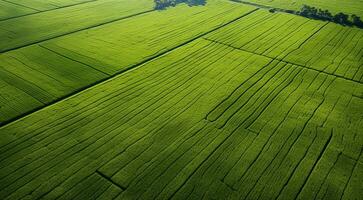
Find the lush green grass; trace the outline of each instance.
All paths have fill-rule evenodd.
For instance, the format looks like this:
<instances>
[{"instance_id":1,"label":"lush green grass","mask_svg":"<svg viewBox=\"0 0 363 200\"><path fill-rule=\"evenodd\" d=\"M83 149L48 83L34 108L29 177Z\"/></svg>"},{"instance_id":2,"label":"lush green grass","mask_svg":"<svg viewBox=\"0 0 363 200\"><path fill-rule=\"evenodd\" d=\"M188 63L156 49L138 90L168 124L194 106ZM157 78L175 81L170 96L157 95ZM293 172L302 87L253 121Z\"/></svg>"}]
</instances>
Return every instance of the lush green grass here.
<instances>
[{"instance_id":1,"label":"lush green grass","mask_svg":"<svg viewBox=\"0 0 363 200\"><path fill-rule=\"evenodd\" d=\"M26 0L1 0L0 3L0 20L4 20L16 17L25 16L23 15L33 14L44 11L52 10L75 5L94 1L96 0L46 0L48 1L40 0L30 0L32 1Z\"/></svg>"},{"instance_id":2,"label":"lush green grass","mask_svg":"<svg viewBox=\"0 0 363 200\"><path fill-rule=\"evenodd\" d=\"M360 199L362 190L363 134L362 30L304 18L294 15L258 10L254 7L222 0L209 0L206 6L190 7L183 5L161 11L152 11L120 20L108 20L143 12L150 4L133 1L98 0L98 1L17 18L15 26L7 29L12 33L2 32L8 38L4 44L16 49L0 54L0 122L10 120L6 125L0 125L0 199L253 199L348 199ZM42 19L27 35L18 28L29 18ZM54 16L54 25L44 20L56 11L73 19ZM81 12L91 16L87 23L81 16ZM53 28L66 22L70 25L60 29ZM103 5L94 10L88 5ZM98 27L91 24L108 22ZM16 38L12 44L11 36Z\"/></svg>"},{"instance_id":3,"label":"lush green grass","mask_svg":"<svg viewBox=\"0 0 363 200\"><path fill-rule=\"evenodd\" d=\"M0 52L2 52L38 42L55 37L65 35L76 31L85 29L124 18L125 17L152 10L153 8L153 4L152 0L100 0L97 1L86 3L61 9L54 10L33 15L2 21L0 23L0 37L4 39L0 44Z\"/></svg>"},{"instance_id":4,"label":"lush green grass","mask_svg":"<svg viewBox=\"0 0 363 200\"><path fill-rule=\"evenodd\" d=\"M23 15L36 12L36 10L29 8L28 8L18 5L13 4L8 2L2 1L0 1L0 8L1 6L0 13L0 20L2 19L6 19L11 17Z\"/></svg>"},{"instance_id":5,"label":"lush green grass","mask_svg":"<svg viewBox=\"0 0 363 200\"><path fill-rule=\"evenodd\" d=\"M156 11L86 30L5 53L0 55L0 69L4 84L3 93L6 97L0 108L0 123L51 102L107 77L125 70L152 57L169 50L183 43L245 14L255 9L241 5L237 7L230 3L212 2L205 7L200 6L190 8L185 5L163 11ZM13 47L14 42L25 43L32 42L43 38L43 32L48 37L52 34L60 34L59 29L53 29L54 33L47 31L49 27L45 26L39 30L39 34L30 34L26 32L20 32L20 26L15 26L24 37L19 37L19 40L9 40L4 44ZM120 11L118 15L111 14L112 18L124 14ZM76 26L83 25L74 23L69 27ZM140 4L129 4L135 7ZM51 21L49 21L49 25L54 26ZM129 8L124 6L127 13ZM7 104L9 100L15 102ZM125 5L121 1L119 5ZM114 4L107 4L114 7ZM82 17L78 19L84 21ZM63 31L68 31L66 27Z\"/></svg>"},{"instance_id":6,"label":"lush green grass","mask_svg":"<svg viewBox=\"0 0 363 200\"><path fill-rule=\"evenodd\" d=\"M363 54L362 50L363 42L363 30L358 28L346 27L335 24L313 20L284 13L272 14L265 10L261 10L239 20L231 25L218 30L206 36L206 39L219 42L236 48L299 65L307 67L330 74L356 81L363 83L363 73L362 60Z\"/></svg>"},{"instance_id":7,"label":"lush green grass","mask_svg":"<svg viewBox=\"0 0 363 200\"><path fill-rule=\"evenodd\" d=\"M303 5L307 5L315 7L318 9L328 10L332 13L335 14L341 12L342 12L349 15L354 14L363 17L363 1L361 0L244 0L242 1L250 2L273 7L292 10L296 10L296 11L300 10Z\"/></svg>"},{"instance_id":8,"label":"lush green grass","mask_svg":"<svg viewBox=\"0 0 363 200\"><path fill-rule=\"evenodd\" d=\"M281 62L219 44L200 39L140 67L60 102L0 129L3 138L1 142L1 185L0 198L16 199L24 197L31 199L60 197L64 199L76 198L82 195L86 199L103 194L125 199L138 197L144 199L158 198L163 199L171 197L183 199L190 197L198 200L203 196L210 198L215 196L237 198L268 199L275 197L282 199L292 199L297 196L303 199L312 199L311 195L324 196L330 200L343 195L348 199L349 195L355 196L356 187L360 187L358 182L351 181L350 176L360 172L356 164L361 157L362 135L362 112L363 100L357 96L363 94L363 88L361 84L317 72L313 70ZM105 189L111 185L108 179L120 186L110 191Z\"/></svg>"},{"instance_id":9,"label":"lush green grass","mask_svg":"<svg viewBox=\"0 0 363 200\"><path fill-rule=\"evenodd\" d=\"M95 1L97 0L49 0L45 1L41 0L30 0L32 1L26 0L6 0L8 1L16 4L21 5L38 10L42 11L49 10L62 7L67 6L73 5L85 2L90 2Z\"/></svg>"}]
</instances>

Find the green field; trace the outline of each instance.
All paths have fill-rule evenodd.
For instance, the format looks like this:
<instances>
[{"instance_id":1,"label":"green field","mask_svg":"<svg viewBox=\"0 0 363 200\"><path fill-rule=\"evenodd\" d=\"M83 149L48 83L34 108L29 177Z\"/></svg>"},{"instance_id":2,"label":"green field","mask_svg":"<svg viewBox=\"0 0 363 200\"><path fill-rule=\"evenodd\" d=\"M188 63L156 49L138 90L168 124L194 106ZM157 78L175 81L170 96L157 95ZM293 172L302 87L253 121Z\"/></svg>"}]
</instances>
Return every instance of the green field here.
<instances>
[{"instance_id":1,"label":"green field","mask_svg":"<svg viewBox=\"0 0 363 200\"><path fill-rule=\"evenodd\" d=\"M50 1L0 0L0 159L0 199L187 199L307 199L363 199L363 29L310 19L282 12L270 13L268 9L225 0L208 0L206 5L192 6L182 4L162 10L155 10L153 0L54 0ZM325 5L331 10L357 13L353 10L360 2L344 8L345 3L321 1L315 5ZM259 1L259 4L278 7L280 3ZM293 1L284 0L283 5L295 5Z\"/></svg>"},{"instance_id":2,"label":"green field","mask_svg":"<svg viewBox=\"0 0 363 200\"><path fill-rule=\"evenodd\" d=\"M48 11L55 10L85 3L93 2L98 0L49 0L45 1L41 0L1 0L0 3L1 7L0 14L0 19L1 21L13 18L15 18L28 15L40 13Z\"/></svg>"},{"instance_id":3,"label":"green field","mask_svg":"<svg viewBox=\"0 0 363 200\"><path fill-rule=\"evenodd\" d=\"M254 3L266 6L268 6L285 9L294 10L300 10L303 5L307 5L316 7L316 8L324 10L328 10L332 13L335 14L341 12L351 15L354 14L358 16L363 17L363 0L244 0L242 1Z\"/></svg>"}]
</instances>

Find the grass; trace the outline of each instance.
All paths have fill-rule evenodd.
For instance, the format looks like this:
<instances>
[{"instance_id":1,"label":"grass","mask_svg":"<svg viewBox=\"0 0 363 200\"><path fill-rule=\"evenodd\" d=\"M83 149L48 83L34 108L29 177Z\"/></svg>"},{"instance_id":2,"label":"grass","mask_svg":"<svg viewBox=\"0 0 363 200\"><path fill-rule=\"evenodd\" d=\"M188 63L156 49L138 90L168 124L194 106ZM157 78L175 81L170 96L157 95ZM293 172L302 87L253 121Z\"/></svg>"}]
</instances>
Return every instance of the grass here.
<instances>
[{"instance_id":1,"label":"grass","mask_svg":"<svg viewBox=\"0 0 363 200\"><path fill-rule=\"evenodd\" d=\"M1 29L0 34L4 39L0 45L0 52L4 52L29 45L75 32L87 29L122 19L126 17L152 10L153 8L153 3L149 0L142 0L138 1L134 0L130 1L100 0L102 1L94 1L76 5L60 9L52 10L34 15L31 15L18 18L0 21L0 25ZM98 12L100 14L93 15ZM61 29L57 28L61 26Z\"/></svg>"},{"instance_id":2,"label":"grass","mask_svg":"<svg viewBox=\"0 0 363 200\"><path fill-rule=\"evenodd\" d=\"M43 12L74 6L80 4L91 2L96 0L52 0L48 1L34 0L30 1L22 0L1 0L0 4L2 8L0 11L0 20L5 20L24 16Z\"/></svg>"},{"instance_id":3,"label":"grass","mask_svg":"<svg viewBox=\"0 0 363 200\"><path fill-rule=\"evenodd\" d=\"M317 1L311 0L272 0L274 1L266 0L244 0L244 1L258 4L268 6L284 9L299 11L303 5L307 5L315 7L319 9L325 10L329 10L331 13L336 14L340 12L342 12L350 15L354 14L358 16L363 17L363 13L362 9L363 3L361 0L356 1L352 0L343 1L337 0L321 0Z\"/></svg>"},{"instance_id":4,"label":"grass","mask_svg":"<svg viewBox=\"0 0 363 200\"><path fill-rule=\"evenodd\" d=\"M69 29L53 30L51 37L44 31L26 36L19 30L17 39L23 46L7 41L10 49L0 55L0 121L6 122L0 128L0 199L240 199L359 199L362 188L363 98L361 36L363 30L314 20L283 13L273 13L253 7L222 0L211 0L204 6L189 7L183 4L161 11L142 12L145 7L130 2L126 5L135 6L132 16L95 26L89 24L98 23L108 17L115 18L129 16L130 7L125 6L125 12L114 13L110 11L87 22L70 24ZM30 17L41 17L48 13L59 12L73 17L73 9L111 1L97 1L16 18L20 21ZM39 24L40 30L46 30L47 25ZM63 22L59 17L58 26ZM97 7L108 10L113 8Z\"/></svg>"},{"instance_id":5,"label":"grass","mask_svg":"<svg viewBox=\"0 0 363 200\"><path fill-rule=\"evenodd\" d=\"M5 122L23 114L53 102L58 99L71 94L97 82L133 67L138 64L151 58L168 51L215 28L222 26L228 22L255 10L251 7L240 6L236 7L229 3L216 2L207 7L196 7L190 8L186 5L164 11L155 11L82 31L54 39L45 41L4 53L0 55L0 68L6 87L13 88L4 90L4 95L9 96L7 99L16 97L16 103L19 97L24 97L25 102L19 104L24 105L21 110L15 107L20 103L12 104L4 104L0 109L0 123ZM36 40L43 40L42 31L39 31L40 35L31 35L25 34L24 37L19 37L19 42L26 43ZM9 40L10 49L17 45L13 40ZM13 90L19 91L17 96L12 96ZM60 34L57 28L54 34ZM144 31L146 23L148 31ZM47 38L50 33L45 31ZM134 7L139 4L129 4ZM113 56L119 53L123 56ZM111 35L105 39L104 35ZM75 23L76 27L82 25ZM218 16L224 15L223 19ZM167 24L174 24L168 27ZM121 1L119 5L124 5ZM106 4L114 6L114 4Z\"/></svg>"},{"instance_id":6,"label":"grass","mask_svg":"<svg viewBox=\"0 0 363 200\"><path fill-rule=\"evenodd\" d=\"M361 39L363 32L359 28L346 27L331 23L317 21L284 13L272 14L265 10L261 10L237 21L233 25L225 27L206 36L206 39L222 43L236 48L272 58L311 68L324 73L331 74L344 78L362 83L363 79L361 65L362 61L361 59L362 53L360 48L363 44Z\"/></svg>"}]
</instances>

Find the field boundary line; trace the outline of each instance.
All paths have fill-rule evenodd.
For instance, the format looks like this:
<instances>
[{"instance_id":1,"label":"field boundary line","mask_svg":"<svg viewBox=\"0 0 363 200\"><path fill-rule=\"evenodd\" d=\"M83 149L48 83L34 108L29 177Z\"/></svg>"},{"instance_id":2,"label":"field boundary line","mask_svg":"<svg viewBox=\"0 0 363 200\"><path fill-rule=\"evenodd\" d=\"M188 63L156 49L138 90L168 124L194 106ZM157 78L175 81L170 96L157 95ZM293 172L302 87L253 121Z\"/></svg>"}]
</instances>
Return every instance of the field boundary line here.
<instances>
[{"instance_id":1,"label":"field boundary line","mask_svg":"<svg viewBox=\"0 0 363 200\"><path fill-rule=\"evenodd\" d=\"M50 11L52 11L65 8L71 7L75 6L89 3L99 1L97 0L91 0L87 1L74 4L62 6L59 7L46 10L38 10L38 12L36 12L20 15L7 18L1 19L0 18L0 22L1 22L14 19L28 16L42 13ZM8 1L2 0L6 2ZM9 1L8 3L10 3Z\"/></svg>"},{"instance_id":2,"label":"field boundary line","mask_svg":"<svg viewBox=\"0 0 363 200\"><path fill-rule=\"evenodd\" d=\"M115 22L130 18L140 15L146 14L151 12L155 11L154 9L150 9L150 10L143 11L141 12L126 16L121 17L111 20L103 22L97 24L82 28L74 30L73 30L69 32L54 36L51 36L47 38L41 39L19 46L11 47L12 48L7 48L0 50L0 54L15 50L19 49L33 45L44 42L50 40L65 36L79 32L95 28Z\"/></svg>"},{"instance_id":3,"label":"field boundary line","mask_svg":"<svg viewBox=\"0 0 363 200\"><path fill-rule=\"evenodd\" d=\"M114 181L109 177L104 174L98 170L97 169L95 173L102 177L103 179L107 180L107 181L121 189L123 191L127 190L125 189L127 188L119 184Z\"/></svg>"},{"instance_id":4,"label":"field boundary line","mask_svg":"<svg viewBox=\"0 0 363 200\"><path fill-rule=\"evenodd\" d=\"M321 71L317 69L299 64L288 61L286 61L282 58L283 59L276 58L269 56L255 53L255 52L247 50L240 48L235 47L231 45L221 42L207 38L202 38L205 40L223 45L233 48L237 50L243 51L257 55L272 59L272 60L276 60L282 62L294 65L300 67L316 71L317 72L332 76L343 79L347 81L351 81L359 84L363 84L363 82L362 82L344 77L344 76L334 74L323 71Z\"/></svg>"},{"instance_id":5,"label":"field boundary line","mask_svg":"<svg viewBox=\"0 0 363 200\"><path fill-rule=\"evenodd\" d=\"M30 10L41 11L35 8L30 7L17 3L6 0L1 0L7 3L11 4L25 8L32 9Z\"/></svg>"},{"instance_id":6,"label":"field boundary line","mask_svg":"<svg viewBox=\"0 0 363 200\"><path fill-rule=\"evenodd\" d=\"M196 40L201 38L206 35L217 30L226 26L246 16L253 13L260 8L256 8L224 24L218 26L210 30L200 34L190 39L160 53L147 58L133 65L132 65L125 69L119 71L108 77L101 79L90 84L80 88L66 95L60 97L41 106L36 107L22 114L4 121L0 123L0 129L17 121L33 113L37 112L50 106L54 104L59 103L67 99L91 88L99 84L109 81L118 76L125 73L130 72L137 69L143 65L150 62L175 50Z\"/></svg>"},{"instance_id":7,"label":"field boundary line","mask_svg":"<svg viewBox=\"0 0 363 200\"><path fill-rule=\"evenodd\" d=\"M91 68L103 74L108 76L113 75L108 73L107 73L88 64L77 60L64 55L54 50L44 46L41 44L38 45L38 46L53 53L58 55L66 59L76 62Z\"/></svg>"}]
</instances>

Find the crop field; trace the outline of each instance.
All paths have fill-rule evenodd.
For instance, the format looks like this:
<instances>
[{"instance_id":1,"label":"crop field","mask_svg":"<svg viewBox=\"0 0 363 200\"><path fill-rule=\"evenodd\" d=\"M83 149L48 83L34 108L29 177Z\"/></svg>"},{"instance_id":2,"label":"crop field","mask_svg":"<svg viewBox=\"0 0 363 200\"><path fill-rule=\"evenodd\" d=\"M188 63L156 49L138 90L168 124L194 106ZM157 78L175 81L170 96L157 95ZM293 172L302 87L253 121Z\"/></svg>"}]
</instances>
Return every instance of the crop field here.
<instances>
[{"instance_id":1,"label":"crop field","mask_svg":"<svg viewBox=\"0 0 363 200\"><path fill-rule=\"evenodd\" d=\"M212 29L225 25L226 20L233 20L256 9L244 6L236 6L216 2L208 7L199 7L192 9L184 5L176 9L172 9L160 12L156 11L137 16L105 25L101 28L97 27L51 40L27 46L12 51L8 51L0 55L0 69L3 82L3 94L7 101L11 102L0 107L0 123L15 117L79 90L88 85L112 76L171 49ZM33 41L30 37L43 37L38 35L32 36L24 35L24 37L16 37L21 42ZM15 40L9 40L9 45L17 46L12 42ZM220 15L225 16L220 19Z\"/></svg>"},{"instance_id":2,"label":"crop field","mask_svg":"<svg viewBox=\"0 0 363 200\"><path fill-rule=\"evenodd\" d=\"M0 14L0 20L5 20L7 19L19 17L32 14L39 13L51 10L54 10L80 4L91 2L97 0L49 0L45 1L41 0L1 0L0 3L1 7Z\"/></svg>"},{"instance_id":3,"label":"crop field","mask_svg":"<svg viewBox=\"0 0 363 200\"><path fill-rule=\"evenodd\" d=\"M0 15L7 15L0 23L0 189L0 199L8 200L21 199L222 199L277 199L281 200L304 199L363 199L363 29L316 20L281 12L270 13L267 9L226 0L208 0L206 5L190 6L183 4L156 11L152 0L54 0L50 1L0 0ZM14 6L23 6L15 12L10 11Z\"/></svg>"},{"instance_id":4,"label":"crop field","mask_svg":"<svg viewBox=\"0 0 363 200\"><path fill-rule=\"evenodd\" d=\"M300 8L304 5L314 6L315 7L319 9L332 11L331 12L334 14L341 12L351 15L352 14L359 15L357 16L363 17L363 1L361 0L321 0L318 1L314 0L240 0L245 2L249 2L261 5L268 6L285 9L294 10L300 10Z\"/></svg>"},{"instance_id":5,"label":"crop field","mask_svg":"<svg viewBox=\"0 0 363 200\"><path fill-rule=\"evenodd\" d=\"M274 59L283 60L298 65L311 68L326 73L349 79L354 81L363 82L362 54L363 40L363 31L357 28L338 26L332 23L316 21L287 14L272 14L267 11L258 11L238 21L232 25L220 29L205 37L205 39L232 46L232 47L269 57Z\"/></svg>"}]
</instances>

